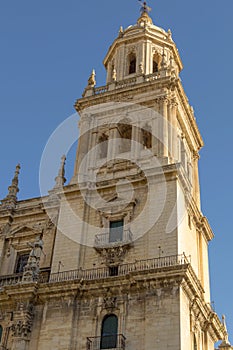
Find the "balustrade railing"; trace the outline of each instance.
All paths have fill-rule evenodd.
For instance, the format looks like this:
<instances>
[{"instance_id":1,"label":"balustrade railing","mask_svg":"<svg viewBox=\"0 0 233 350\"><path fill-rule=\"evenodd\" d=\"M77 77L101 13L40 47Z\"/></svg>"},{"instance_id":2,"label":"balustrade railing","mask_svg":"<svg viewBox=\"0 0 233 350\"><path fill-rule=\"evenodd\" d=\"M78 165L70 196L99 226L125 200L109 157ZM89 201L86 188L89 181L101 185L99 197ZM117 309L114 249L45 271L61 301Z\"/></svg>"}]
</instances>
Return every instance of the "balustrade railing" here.
<instances>
[{"instance_id":1,"label":"balustrade railing","mask_svg":"<svg viewBox=\"0 0 233 350\"><path fill-rule=\"evenodd\" d=\"M156 72L156 73L149 74L145 76L145 81L153 81L159 79L161 76L160 72Z\"/></svg>"},{"instance_id":2,"label":"balustrade railing","mask_svg":"<svg viewBox=\"0 0 233 350\"><path fill-rule=\"evenodd\" d=\"M15 285L21 282L22 281L22 277L23 275L21 272L20 274L8 275L4 276L0 276L0 288L6 286L6 285L10 286L11 285Z\"/></svg>"},{"instance_id":3,"label":"balustrade railing","mask_svg":"<svg viewBox=\"0 0 233 350\"><path fill-rule=\"evenodd\" d=\"M137 80L136 77L131 77L133 78L129 78L121 81L116 82L116 88L119 89L117 88L122 88L131 86L135 84Z\"/></svg>"},{"instance_id":4,"label":"balustrade railing","mask_svg":"<svg viewBox=\"0 0 233 350\"><path fill-rule=\"evenodd\" d=\"M137 78L141 76L143 77L144 82L152 82L162 77L160 72L155 72L157 73L154 73L146 75L142 75L136 76L119 81L116 81L115 84L115 89L117 89L129 87L136 84L137 82ZM94 94L97 95L105 93L109 91L109 85L105 85L105 86L98 87L94 87L93 90Z\"/></svg>"},{"instance_id":5,"label":"balustrade railing","mask_svg":"<svg viewBox=\"0 0 233 350\"><path fill-rule=\"evenodd\" d=\"M133 272L141 271L154 270L169 267L185 265L190 263L190 257L186 257L186 254L180 255L175 255L150 259L142 260L135 261L134 263L130 263L119 265L116 270L117 272L113 274L111 269L107 267L96 268L92 269L79 269L50 274L50 277L46 276L46 278L40 278L38 283L51 283L67 281L81 280L94 280L107 278L111 278L114 276L123 276ZM0 288L5 286L9 286L18 284L22 282L22 274L13 274L15 275L0 276Z\"/></svg>"},{"instance_id":6,"label":"balustrade railing","mask_svg":"<svg viewBox=\"0 0 233 350\"><path fill-rule=\"evenodd\" d=\"M88 350L92 350L111 349L123 350L125 349L125 345L126 339L124 335L120 334L115 334L117 335L111 335L99 337L88 337L87 340L87 345L86 349Z\"/></svg>"},{"instance_id":7,"label":"balustrade railing","mask_svg":"<svg viewBox=\"0 0 233 350\"><path fill-rule=\"evenodd\" d=\"M95 94L100 94L104 93L108 91L108 86L103 86L95 88L94 89Z\"/></svg>"},{"instance_id":8,"label":"balustrade railing","mask_svg":"<svg viewBox=\"0 0 233 350\"><path fill-rule=\"evenodd\" d=\"M129 230L123 230L122 235L121 234L117 235L116 233L115 237L111 237L111 235L110 231L106 232L107 233L97 234L95 237L95 247L100 248L98 247L103 247L116 245L120 244L124 245L125 244L131 243L133 239L133 235L131 231Z\"/></svg>"},{"instance_id":9,"label":"balustrade railing","mask_svg":"<svg viewBox=\"0 0 233 350\"><path fill-rule=\"evenodd\" d=\"M117 273L113 276L123 276L128 274L132 272L152 270L175 266L185 265L190 263L190 257L186 257L184 253L181 255L176 255L164 257L150 259L144 260L139 260L133 263L123 264L118 266ZM54 273L50 275L49 283L64 281L69 281L82 279L83 280L93 280L107 278L111 278L113 275L108 267L103 267L101 268L88 269L84 270L80 269L76 270Z\"/></svg>"}]
</instances>

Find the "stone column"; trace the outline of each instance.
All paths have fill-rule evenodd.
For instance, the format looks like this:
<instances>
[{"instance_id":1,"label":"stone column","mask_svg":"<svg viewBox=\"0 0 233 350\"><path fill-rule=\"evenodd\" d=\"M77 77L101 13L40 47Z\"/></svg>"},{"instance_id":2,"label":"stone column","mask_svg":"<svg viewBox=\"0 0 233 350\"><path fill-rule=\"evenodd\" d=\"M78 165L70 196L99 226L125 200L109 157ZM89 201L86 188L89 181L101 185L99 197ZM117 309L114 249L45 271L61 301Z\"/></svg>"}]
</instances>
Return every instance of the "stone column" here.
<instances>
[{"instance_id":1,"label":"stone column","mask_svg":"<svg viewBox=\"0 0 233 350\"><path fill-rule=\"evenodd\" d=\"M90 147L89 151L91 152L89 157L88 155L88 158L87 167L95 167L96 163L96 161L98 158L98 148L96 147L98 143L98 131L96 130L94 131L92 131L91 136Z\"/></svg>"},{"instance_id":2,"label":"stone column","mask_svg":"<svg viewBox=\"0 0 233 350\"><path fill-rule=\"evenodd\" d=\"M194 197L196 201L196 203L199 209L200 209L200 190L199 177L198 162L200 157L198 152L196 151L194 151L193 154L193 183L194 193Z\"/></svg>"},{"instance_id":3,"label":"stone column","mask_svg":"<svg viewBox=\"0 0 233 350\"><path fill-rule=\"evenodd\" d=\"M78 126L80 130L80 134L78 142L78 145L76 153L75 167L74 174L72 178L70 183L77 183L79 174L80 174L80 167L82 163L82 169L86 168L86 163L84 167L84 165L82 161L88 152L88 146L89 148L91 134L90 129L91 129L90 124L90 117L87 113L87 115L83 114L85 115L81 115L81 119L78 124Z\"/></svg>"},{"instance_id":4,"label":"stone column","mask_svg":"<svg viewBox=\"0 0 233 350\"><path fill-rule=\"evenodd\" d=\"M141 130L138 126L134 125L132 127L132 139L131 156L132 160L136 160L136 159L140 158L140 152L142 147L141 146Z\"/></svg>"},{"instance_id":5,"label":"stone column","mask_svg":"<svg viewBox=\"0 0 233 350\"><path fill-rule=\"evenodd\" d=\"M173 157L174 161L177 161L178 159L178 132L177 127L178 129L177 114L177 109L178 105L175 99L174 98L171 102L171 110L170 108L171 118L172 133L171 152L172 152L171 155Z\"/></svg>"},{"instance_id":6,"label":"stone column","mask_svg":"<svg viewBox=\"0 0 233 350\"><path fill-rule=\"evenodd\" d=\"M159 140L158 138L160 134L160 129L159 131L160 122L159 124L160 117L158 112L159 110L159 103L160 102L156 101L156 112L154 112L156 115L156 117L153 117L152 122L152 152L154 156L158 156L159 154Z\"/></svg>"},{"instance_id":7,"label":"stone column","mask_svg":"<svg viewBox=\"0 0 233 350\"><path fill-rule=\"evenodd\" d=\"M110 161L115 159L118 153L118 146L117 131L117 127L118 126L114 125L110 128L109 133L108 148L107 157L107 161Z\"/></svg>"},{"instance_id":8,"label":"stone column","mask_svg":"<svg viewBox=\"0 0 233 350\"><path fill-rule=\"evenodd\" d=\"M161 97L160 104L160 139L161 137L160 144L160 154L158 154L162 157L168 157L168 122L167 124L168 118L168 101L166 97L162 98Z\"/></svg>"},{"instance_id":9,"label":"stone column","mask_svg":"<svg viewBox=\"0 0 233 350\"><path fill-rule=\"evenodd\" d=\"M170 160L172 161L173 158L172 143L173 128L172 121L172 105L170 101L169 100L168 109L168 155Z\"/></svg>"}]
</instances>

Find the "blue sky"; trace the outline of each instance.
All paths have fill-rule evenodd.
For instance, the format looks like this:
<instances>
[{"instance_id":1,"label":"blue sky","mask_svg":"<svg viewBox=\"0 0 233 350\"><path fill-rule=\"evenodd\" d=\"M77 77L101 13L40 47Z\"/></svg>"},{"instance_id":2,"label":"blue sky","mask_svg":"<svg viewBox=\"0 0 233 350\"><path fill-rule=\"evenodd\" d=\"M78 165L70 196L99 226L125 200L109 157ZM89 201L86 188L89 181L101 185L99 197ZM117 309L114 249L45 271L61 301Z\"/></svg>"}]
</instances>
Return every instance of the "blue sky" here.
<instances>
[{"instance_id":1,"label":"blue sky","mask_svg":"<svg viewBox=\"0 0 233 350\"><path fill-rule=\"evenodd\" d=\"M45 145L51 134L61 122L74 113L73 105L76 99L81 96L92 68L96 69L97 86L105 85L105 73L102 61L111 43L117 35L120 25L124 27L135 23L139 15L139 6L136 0L100 1L87 0L83 2L75 0L42 0L38 1L20 0L9 0L0 2L0 116L1 120L0 139L0 198L5 196L17 163L22 163L19 198L24 199L40 195L38 181L40 160ZM233 287L232 268L232 204L233 192L231 183L233 170L232 159L233 140L232 136L233 122L232 86L233 72L232 19L233 1L198 1L193 2L181 0L152 1L148 3L153 9L151 14L154 23L166 29L171 28L174 39L179 49L184 65L181 77L190 102L194 107L199 127L205 142L205 148L201 151L200 172L202 195L202 211L208 218L215 233L215 238L210 247L212 297L217 312L226 314L230 336L233 341L233 312L232 291ZM67 159L67 179L72 175L74 159L74 146ZM54 159L58 166L60 159ZM49 181L53 184L52 177Z\"/></svg>"}]
</instances>

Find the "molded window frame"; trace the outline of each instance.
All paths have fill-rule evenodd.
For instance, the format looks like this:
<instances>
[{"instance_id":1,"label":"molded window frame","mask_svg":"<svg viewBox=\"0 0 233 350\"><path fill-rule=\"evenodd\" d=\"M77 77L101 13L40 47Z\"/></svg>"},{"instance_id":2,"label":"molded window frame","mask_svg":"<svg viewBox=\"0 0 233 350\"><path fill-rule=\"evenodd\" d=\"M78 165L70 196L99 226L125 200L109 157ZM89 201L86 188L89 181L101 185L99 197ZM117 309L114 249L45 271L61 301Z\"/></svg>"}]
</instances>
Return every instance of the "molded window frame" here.
<instances>
[{"instance_id":1,"label":"molded window frame","mask_svg":"<svg viewBox=\"0 0 233 350\"><path fill-rule=\"evenodd\" d=\"M112 349L117 348L117 344L118 328L118 317L114 314L109 314L105 315L102 321L101 328L101 332L100 349ZM112 326L112 331L111 329Z\"/></svg>"},{"instance_id":2,"label":"molded window frame","mask_svg":"<svg viewBox=\"0 0 233 350\"><path fill-rule=\"evenodd\" d=\"M23 270L27 263L29 256L30 253L28 251L24 251L22 252L18 252L16 258L15 266L14 271L14 273L23 273ZM22 260L22 261L20 265L20 260Z\"/></svg>"}]
</instances>

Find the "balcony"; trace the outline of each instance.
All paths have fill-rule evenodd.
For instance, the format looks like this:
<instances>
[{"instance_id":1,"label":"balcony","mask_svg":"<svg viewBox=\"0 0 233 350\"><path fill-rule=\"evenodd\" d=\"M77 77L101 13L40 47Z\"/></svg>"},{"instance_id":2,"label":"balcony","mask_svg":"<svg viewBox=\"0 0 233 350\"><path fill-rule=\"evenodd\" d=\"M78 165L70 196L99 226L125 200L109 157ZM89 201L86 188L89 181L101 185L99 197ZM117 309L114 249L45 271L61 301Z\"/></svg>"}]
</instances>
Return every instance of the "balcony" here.
<instances>
[{"instance_id":1,"label":"balcony","mask_svg":"<svg viewBox=\"0 0 233 350\"><path fill-rule=\"evenodd\" d=\"M191 257L187 257L184 253L180 255L175 255L136 261L131 263L124 264L120 264L118 267L117 276L123 276L127 275L131 273L140 272L144 272L149 270L155 272L162 269L167 268L184 266L189 265L191 261ZM43 268L41 271L41 275L38 283L53 283L69 281L82 280L90 281L95 280L108 278L112 278L111 272L108 267L100 267L102 268L83 269L79 269L60 272L50 274L47 270L45 275L43 275ZM20 284L22 281L22 274L14 274L12 275L4 276L0 276L0 291L4 286L8 286Z\"/></svg>"},{"instance_id":2,"label":"balcony","mask_svg":"<svg viewBox=\"0 0 233 350\"><path fill-rule=\"evenodd\" d=\"M144 260L139 260L133 263L122 264L118 266L118 271L117 276L124 276L136 272L144 272L149 270L156 271L161 269L166 268L176 267L189 265L191 258L186 256L185 253L181 255L176 255L163 257ZM85 280L89 281L94 280L109 278L113 277L110 272L110 269L106 267L100 267L102 268L86 269L82 269L67 271L56 273L50 275L49 283L53 283L65 281L81 280Z\"/></svg>"},{"instance_id":3,"label":"balcony","mask_svg":"<svg viewBox=\"0 0 233 350\"><path fill-rule=\"evenodd\" d=\"M5 286L17 285L18 284L22 281L23 273L20 273L11 275L0 276L0 289ZM0 349L1 350L1 347Z\"/></svg>"},{"instance_id":4,"label":"balcony","mask_svg":"<svg viewBox=\"0 0 233 350\"><path fill-rule=\"evenodd\" d=\"M116 335L112 335L101 337L88 337L87 340L87 350L97 350L108 349L121 350L125 350L125 345L126 339L124 335L120 334Z\"/></svg>"},{"instance_id":5,"label":"balcony","mask_svg":"<svg viewBox=\"0 0 233 350\"><path fill-rule=\"evenodd\" d=\"M17 273L10 275L6 275L0 276L0 290L5 286L10 286L17 285L21 283L23 278L23 273ZM50 268L42 268L40 271L39 282L41 283L45 283L49 281L50 272ZM1 347L0 349L1 350Z\"/></svg>"},{"instance_id":6,"label":"balcony","mask_svg":"<svg viewBox=\"0 0 233 350\"><path fill-rule=\"evenodd\" d=\"M95 248L98 249L125 245L131 244L133 240L133 235L131 231L129 230L123 230L119 235L119 232L117 231L113 234L110 233L110 231L102 234L97 234L95 237Z\"/></svg>"}]
</instances>

